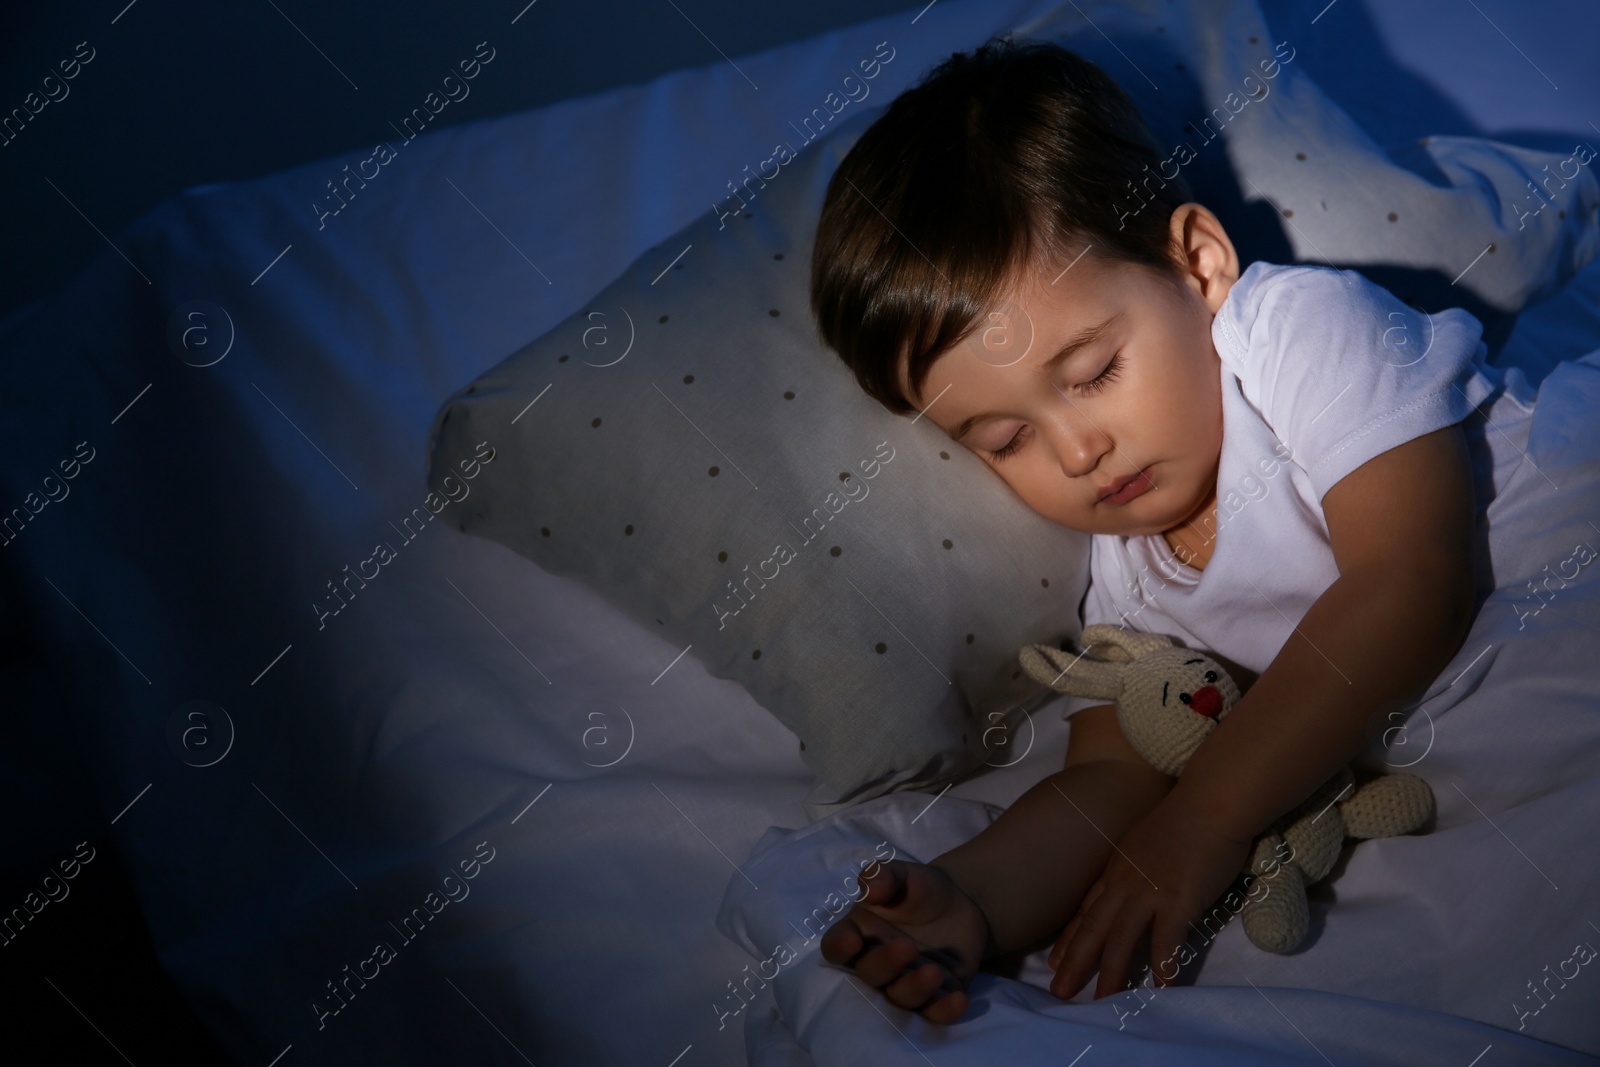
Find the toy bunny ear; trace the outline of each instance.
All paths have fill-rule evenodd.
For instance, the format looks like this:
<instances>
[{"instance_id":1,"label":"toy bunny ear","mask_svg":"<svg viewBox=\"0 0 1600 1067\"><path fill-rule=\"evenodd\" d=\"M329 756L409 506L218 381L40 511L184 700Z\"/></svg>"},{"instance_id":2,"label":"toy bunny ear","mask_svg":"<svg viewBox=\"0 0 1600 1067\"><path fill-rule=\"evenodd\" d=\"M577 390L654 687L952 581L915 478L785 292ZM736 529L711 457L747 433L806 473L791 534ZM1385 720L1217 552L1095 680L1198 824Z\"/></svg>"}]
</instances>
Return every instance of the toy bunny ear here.
<instances>
[{"instance_id":1,"label":"toy bunny ear","mask_svg":"<svg viewBox=\"0 0 1600 1067\"><path fill-rule=\"evenodd\" d=\"M1107 624L1094 624L1083 629L1082 640L1084 647L1103 659L1112 662L1125 662L1142 657L1157 650L1174 646L1172 640L1165 635L1146 633Z\"/></svg>"},{"instance_id":2,"label":"toy bunny ear","mask_svg":"<svg viewBox=\"0 0 1600 1067\"><path fill-rule=\"evenodd\" d=\"M1025 672L1036 681L1057 691L1085 697L1115 700L1122 691L1122 667L1101 660L1042 644L1033 644L1020 649L1018 659Z\"/></svg>"}]
</instances>

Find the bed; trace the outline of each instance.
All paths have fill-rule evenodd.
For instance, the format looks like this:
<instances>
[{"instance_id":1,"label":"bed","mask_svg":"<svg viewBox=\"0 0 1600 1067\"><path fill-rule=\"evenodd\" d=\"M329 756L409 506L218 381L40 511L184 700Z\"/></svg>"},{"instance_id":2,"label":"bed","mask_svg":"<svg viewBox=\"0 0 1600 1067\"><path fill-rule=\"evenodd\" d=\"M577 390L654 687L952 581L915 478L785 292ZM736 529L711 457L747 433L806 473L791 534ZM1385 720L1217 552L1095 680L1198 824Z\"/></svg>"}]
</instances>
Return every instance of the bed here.
<instances>
[{"instance_id":1,"label":"bed","mask_svg":"<svg viewBox=\"0 0 1600 1067\"><path fill-rule=\"evenodd\" d=\"M1410 734L1441 803L1440 828L1424 838L1365 844L1341 871L1313 952L1268 958L1225 929L1194 986L1165 990L1147 1006L1060 1003L1041 988L1038 958L1016 979L980 976L969 1021L941 1030L891 1006L808 949L772 981L748 980L785 932L882 841L925 860L975 832L1060 758L1067 738L1060 715L1036 714L1035 757L934 792L898 791L813 822L803 804L812 778L788 731L748 695L578 582L441 523L413 537L396 525L423 500L427 428L443 400L518 345L545 332L697 214L766 140L775 115L805 113L824 82L891 35L900 54L874 90L891 96L932 61L1005 29L1039 25L1076 4L947 0L895 17L597 96L416 138L337 216L307 211L322 183L369 154L364 150L246 183L190 189L141 218L61 292L0 324L4 501L50 498L6 538L4 613L37 634L118 855L129 871L161 960L199 1017L238 1062L842 1064L874 1062L1373 1063L1581 1063L1600 1056L1600 978L1562 970L1600 936L1592 830L1600 816L1600 708L1581 681L1600 626L1600 589L1589 570L1541 607L1536 643L1500 603L1429 693L1439 739ZM1346 0L1321 11L1264 3L1273 31L1303 41L1321 85L1383 144L1435 133L1485 134L1554 150L1593 134L1594 74L1551 82L1534 61L1572 52L1559 6L1504 31L1475 5L1426 2L1387 12ZM1583 473L1581 413L1600 410L1588 378L1560 367L1600 348L1600 269L1591 264L1521 316L1495 358L1564 385L1574 428L1555 442ZM332 618L304 602L370 560L373 540L397 543L397 555ZM1539 711L1537 723L1449 730L1507 704ZM1592 495L1567 493L1549 528L1600 520ZM1531 697L1500 689L1506 676L1542 679Z\"/></svg>"}]
</instances>

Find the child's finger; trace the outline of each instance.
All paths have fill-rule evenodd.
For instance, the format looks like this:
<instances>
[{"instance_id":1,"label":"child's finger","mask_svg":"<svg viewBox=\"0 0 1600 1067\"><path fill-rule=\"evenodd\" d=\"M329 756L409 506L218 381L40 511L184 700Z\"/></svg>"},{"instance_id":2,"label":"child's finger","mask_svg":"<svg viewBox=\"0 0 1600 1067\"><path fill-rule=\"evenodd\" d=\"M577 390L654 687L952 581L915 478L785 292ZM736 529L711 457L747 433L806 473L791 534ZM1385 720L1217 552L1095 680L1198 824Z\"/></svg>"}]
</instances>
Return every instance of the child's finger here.
<instances>
[{"instance_id":1,"label":"child's finger","mask_svg":"<svg viewBox=\"0 0 1600 1067\"><path fill-rule=\"evenodd\" d=\"M1152 974L1157 984L1163 986L1172 985L1180 968L1180 947L1186 939L1187 922L1178 922L1176 916L1169 914L1158 914L1152 924L1150 966Z\"/></svg>"},{"instance_id":2,"label":"child's finger","mask_svg":"<svg viewBox=\"0 0 1600 1067\"><path fill-rule=\"evenodd\" d=\"M961 983L951 968L951 960L938 958L941 954L925 949L912 962L902 977L884 989L886 996L897 1005L920 1013L929 1021L943 1025L955 1022L964 1015L969 1005L969 999Z\"/></svg>"},{"instance_id":3,"label":"child's finger","mask_svg":"<svg viewBox=\"0 0 1600 1067\"><path fill-rule=\"evenodd\" d=\"M1077 917L1075 916L1067 924L1057 938L1047 957L1047 965L1052 969L1058 968L1061 958L1074 935L1077 927Z\"/></svg>"},{"instance_id":4,"label":"child's finger","mask_svg":"<svg viewBox=\"0 0 1600 1067\"><path fill-rule=\"evenodd\" d=\"M943 1025L951 1024L960 1020L966 1013L970 1004L969 996L962 990L941 993L922 1009L921 1013L928 1021Z\"/></svg>"},{"instance_id":5,"label":"child's finger","mask_svg":"<svg viewBox=\"0 0 1600 1067\"><path fill-rule=\"evenodd\" d=\"M1078 913L1081 914L1092 909L1106 888L1106 880L1103 875L1095 881L1086 892L1078 907Z\"/></svg>"},{"instance_id":6,"label":"child's finger","mask_svg":"<svg viewBox=\"0 0 1600 1067\"><path fill-rule=\"evenodd\" d=\"M1069 999L1081 989L1098 962L1105 940L1105 934L1114 915L1114 910L1108 897L1102 895L1093 908L1080 912L1077 921L1079 925L1058 963L1056 977L1050 985L1050 991L1063 999Z\"/></svg>"},{"instance_id":7,"label":"child's finger","mask_svg":"<svg viewBox=\"0 0 1600 1067\"><path fill-rule=\"evenodd\" d=\"M1063 929L1047 958L1048 965L1052 968L1057 968L1064 953L1080 924L1080 919L1088 909L1092 907L1104 887L1103 879L1097 879L1083 897L1075 914Z\"/></svg>"},{"instance_id":8,"label":"child's finger","mask_svg":"<svg viewBox=\"0 0 1600 1067\"><path fill-rule=\"evenodd\" d=\"M857 976L872 987L881 989L900 979L917 956L917 948L910 939L903 936L885 944L870 948L851 964Z\"/></svg>"},{"instance_id":9,"label":"child's finger","mask_svg":"<svg viewBox=\"0 0 1600 1067\"><path fill-rule=\"evenodd\" d=\"M819 945L822 956L827 962L838 965L847 965L849 960L861 952L866 946L865 936L849 914L845 914L824 932Z\"/></svg>"},{"instance_id":10,"label":"child's finger","mask_svg":"<svg viewBox=\"0 0 1600 1067\"><path fill-rule=\"evenodd\" d=\"M838 919L824 932L819 946L826 962L853 968L858 958L868 951L888 944L905 936L901 930L872 911L865 909L858 903Z\"/></svg>"},{"instance_id":11,"label":"child's finger","mask_svg":"<svg viewBox=\"0 0 1600 1067\"><path fill-rule=\"evenodd\" d=\"M1058 937L1047 958L1048 965L1053 969L1058 968L1068 948L1081 929L1083 913L1080 909L1066 925Z\"/></svg>"},{"instance_id":12,"label":"child's finger","mask_svg":"<svg viewBox=\"0 0 1600 1067\"><path fill-rule=\"evenodd\" d=\"M1095 999L1121 992L1126 984L1133 957L1145 938L1150 925L1150 911L1129 900L1120 910L1107 932L1100 962L1099 977L1095 995Z\"/></svg>"},{"instance_id":13,"label":"child's finger","mask_svg":"<svg viewBox=\"0 0 1600 1067\"><path fill-rule=\"evenodd\" d=\"M907 875L903 861L890 861L882 864L870 875L864 870L859 877L860 884L865 893L858 903L887 907L893 907L900 903L906 887Z\"/></svg>"},{"instance_id":14,"label":"child's finger","mask_svg":"<svg viewBox=\"0 0 1600 1067\"><path fill-rule=\"evenodd\" d=\"M924 960L921 965L908 968L899 978L884 987L885 996L892 1003L908 1010L918 1011L932 1004L940 995L948 980L948 976L942 967Z\"/></svg>"}]
</instances>

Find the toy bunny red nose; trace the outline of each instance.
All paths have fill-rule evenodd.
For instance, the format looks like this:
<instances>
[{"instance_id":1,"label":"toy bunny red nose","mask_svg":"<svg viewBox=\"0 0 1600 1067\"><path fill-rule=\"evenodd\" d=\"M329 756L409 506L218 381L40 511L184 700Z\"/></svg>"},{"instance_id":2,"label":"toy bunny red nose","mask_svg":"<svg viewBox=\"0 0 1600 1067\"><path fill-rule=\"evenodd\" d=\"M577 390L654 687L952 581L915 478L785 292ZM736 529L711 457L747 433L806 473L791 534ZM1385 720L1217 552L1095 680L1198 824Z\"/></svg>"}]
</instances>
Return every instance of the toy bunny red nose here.
<instances>
[{"instance_id":1,"label":"toy bunny red nose","mask_svg":"<svg viewBox=\"0 0 1600 1067\"><path fill-rule=\"evenodd\" d=\"M1191 709L1209 718L1215 719L1222 709L1223 700L1219 690L1214 686L1206 685L1193 693L1188 703Z\"/></svg>"}]
</instances>

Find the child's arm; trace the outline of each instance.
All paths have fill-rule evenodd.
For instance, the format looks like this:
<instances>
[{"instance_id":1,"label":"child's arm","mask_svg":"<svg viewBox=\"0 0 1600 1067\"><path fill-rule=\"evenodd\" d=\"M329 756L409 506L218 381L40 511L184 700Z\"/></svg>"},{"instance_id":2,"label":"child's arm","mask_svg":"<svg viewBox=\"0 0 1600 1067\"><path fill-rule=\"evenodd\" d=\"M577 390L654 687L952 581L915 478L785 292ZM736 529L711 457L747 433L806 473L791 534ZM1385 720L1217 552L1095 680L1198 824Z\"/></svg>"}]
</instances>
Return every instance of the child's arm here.
<instances>
[{"instance_id":1,"label":"child's arm","mask_svg":"<svg viewBox=\"0 0 1600 1067\"><path fill-rule=\"evenodd\" d=\"M985 913L992 936L985 958L1006 956L1022 950L1034 951L1053 940L1104 867L1116 841L1165 796L1177 780L1151 767L1126 740L1116 720L1114 704L1081 709L1071 720L1068 751L1061 771L1047 776L1019 798L978 836L930 861L948 872Z\"/></svg>"},{"instance_id":2,"label":"child's arm","mask_svg":"<svg viewBox=\"0 0 1600 1067\"><path fill-rule=\"evenodd\" d=\"M1163 985L1175 977L1176 967L1153 965L1175 959L1188 925L1216 900L1215 866L1192 854L1173 860L1159 853L1155 844L1201 830L1217 836L1219 852L1237 848L1304 799L1375 737L1386 716L1422 693L1462 645L1473 615L1475 514L1470 462L1459 425L1424 435L1373 458L1334 485L1322 500L1339 576L1309 609L1272 663L1192 756L1173 790L1126 839L1065 934L1054 990L1067 997L1077 992L1099 961L1097 996L1121 991L1132 952L1150 929L1152 965ZM1133 865L1154 873L1158 892Z\"/></svg>"},{"instance_id":3,"label":"child's arm","mask_svg":"<svg viewBox=\"0 0 1600 1067\"><path fill-rule=\"evenodd\" d=\"M968 1010L965 986L987 960L1047 944L1103 869L1116 839L1157 804L1177 780L1147 765L1122 735L1111 705L1082 709L1073 719L1064 767L1027 791L978 836L923 865L897 859L861 873L862 897L822 936L821 953L827 962L847 967L899 1007L919 1012L932 1023L952 1023Z\"/></svg>"}]
</instances>

